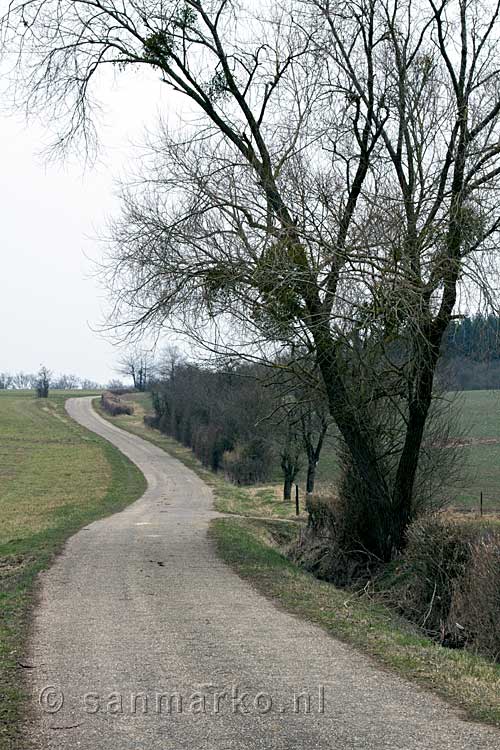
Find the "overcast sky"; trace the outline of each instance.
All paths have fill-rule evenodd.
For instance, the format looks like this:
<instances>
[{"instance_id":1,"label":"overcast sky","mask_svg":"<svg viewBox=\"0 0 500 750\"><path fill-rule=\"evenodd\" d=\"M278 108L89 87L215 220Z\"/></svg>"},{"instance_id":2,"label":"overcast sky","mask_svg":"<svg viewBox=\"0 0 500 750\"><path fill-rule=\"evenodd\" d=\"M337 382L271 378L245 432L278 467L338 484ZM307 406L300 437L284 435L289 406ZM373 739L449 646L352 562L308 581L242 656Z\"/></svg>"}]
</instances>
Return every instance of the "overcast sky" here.
<instances>
[{"instance_id":1,"label":"overcast sky","mask_svg":"<svg viewBox=\"0 0 500 750\"><path fill-rule=\"evenodd\" d=\"M138 157L140 145L145 142L145 126L153 130L159 114L172 100L166 87L151 72L123 76L116 86L103 85L106 107L98 129L101 141L99 163L90 167L74 156L63 163L48 162L41 153L52 137L46 125L33 121L26 123L22 117L0 114L0 138L1 160L0 180L2 221L1 248L3 280L0 297L0 371L36 371L42 363L54 371L73 373L105 383L116 375L114 368L119 352L111 343L93 331L102 321L106 302L104 292L95 277L95 269L90 259L99 260L103 248L96 239L105 232L107 218L118 212L116 179L125 177Z\"/></svg>"}]
</instances>

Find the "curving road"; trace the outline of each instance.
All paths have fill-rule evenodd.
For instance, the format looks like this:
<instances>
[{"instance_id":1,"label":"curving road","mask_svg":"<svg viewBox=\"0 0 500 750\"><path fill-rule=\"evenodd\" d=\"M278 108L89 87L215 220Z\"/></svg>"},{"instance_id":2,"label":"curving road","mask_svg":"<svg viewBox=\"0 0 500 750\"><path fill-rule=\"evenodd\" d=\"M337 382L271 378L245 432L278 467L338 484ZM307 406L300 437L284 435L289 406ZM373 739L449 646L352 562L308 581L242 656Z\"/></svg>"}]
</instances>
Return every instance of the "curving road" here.
<instances>
[{"instance_id":1,"label":"curving road","mask_svg":"<svg viewBox=\"0 0 500 750\"><path fill-rule=\"evenodd\" d=\"M88 526L69 540L63 553L40 579L40 597L35 616L29 676L33 696L30 734L37 748L98 750L287 750L317 748L345 750L418 750L499 749L500 732L467 722L438 698L380 669L367 658L330 637L320 629L283 612L253 590L218 559L206 532L213 513L210 489L193 473L160 449L105 422L92 410L90 398L69 399L66 409L75 420L110 441L140 467L149 482L145 495L123 512Z\"/></svg>"}]
</instances>

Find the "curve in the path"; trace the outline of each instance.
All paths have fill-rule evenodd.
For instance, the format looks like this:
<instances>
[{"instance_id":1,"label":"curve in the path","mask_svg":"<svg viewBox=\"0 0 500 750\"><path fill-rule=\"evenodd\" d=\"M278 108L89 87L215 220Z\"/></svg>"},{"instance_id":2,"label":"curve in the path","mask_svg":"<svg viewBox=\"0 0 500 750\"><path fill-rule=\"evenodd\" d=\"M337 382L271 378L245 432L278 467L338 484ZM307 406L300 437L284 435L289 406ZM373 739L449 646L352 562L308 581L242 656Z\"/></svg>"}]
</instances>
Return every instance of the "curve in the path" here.
<instances>
[{"instance_id":1,"label":"curve in the path","mask_svg":"<svg viewBox=\"0 0 500 750\"><path fill-rule=\"evenodd\" d=\"M41 576L40 599L35 615L30 676L33 702L31 734L37 748L96 750L283 750L318 748L345 750L417 750L498 749L500 736L496 730L467 722L438 698L378 668L367 658L313 626L282 611L253 590L218 559L206 531L213 514L210 490L196 475L159 448L104 421L92 409L90 398L70 399L66 409L76 421L113 443L145 473L149 487L143 497L123 512L94 523L71 538L51 569ZM55 712L63 692L65 705ZM311 695L308 713L306 695Z\"/></svg>"}]
</instances>

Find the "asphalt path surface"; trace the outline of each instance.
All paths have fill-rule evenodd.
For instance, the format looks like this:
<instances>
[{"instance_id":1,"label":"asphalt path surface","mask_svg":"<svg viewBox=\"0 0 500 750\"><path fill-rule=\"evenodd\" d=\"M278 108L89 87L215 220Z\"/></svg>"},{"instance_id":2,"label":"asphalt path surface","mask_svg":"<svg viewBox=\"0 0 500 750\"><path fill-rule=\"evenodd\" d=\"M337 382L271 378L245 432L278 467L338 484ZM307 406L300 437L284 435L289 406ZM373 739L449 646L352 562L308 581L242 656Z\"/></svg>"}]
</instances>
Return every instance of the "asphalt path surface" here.
<instances>
[{"instance_id":1,"label":"asphalt path surface","mask_svg":"<svg viewBox=\"0 0 500 750\"><path fill-rule=\"evenodd\" d=\"M33 701L28 730L36 748L98 750L287 750L317 748L345 750L500 749L500 732L468 721L434 695L381 669L370 659L326 634L319 628L282 611L236 575L217 556L207 531L213 517L211 491L194 473L159 448L106 422L93 411L89 397L68 400L66 409L75 420L115 445L144 472L149 487L140 499L124 511L88 526L71 538L51 568L40 576L39 602L35 612L30 658L33 669L26 670Z\"/></svg>"}]
</instances>

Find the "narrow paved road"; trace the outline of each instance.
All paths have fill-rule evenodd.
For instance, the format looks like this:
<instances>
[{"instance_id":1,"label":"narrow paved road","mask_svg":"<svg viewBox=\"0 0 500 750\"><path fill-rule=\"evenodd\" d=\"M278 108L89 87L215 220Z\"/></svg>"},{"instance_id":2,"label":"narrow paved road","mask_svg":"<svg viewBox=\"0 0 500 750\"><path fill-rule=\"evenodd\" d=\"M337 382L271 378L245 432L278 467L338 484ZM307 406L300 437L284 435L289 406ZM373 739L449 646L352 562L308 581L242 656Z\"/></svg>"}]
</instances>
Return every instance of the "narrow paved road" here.
<instances>
[{"instance_id":1,"label":"narrow paved road","mask_svg":"<svg viewBox=\"0 0 500 750\"><path fill-rule=\"evenodd\" d=\"M42 575L40 601L36 613L31 656L35 668L29 671L33 696L33 718L30 730L37 748L102 750L305 750L312 748L347 750L499 749L500 732L463 721L456 712L435 697L377 668L370 660L326 635L323 631L284 612L259 595L218 559L206 531L213 516L210 490L196 475L158 448L105 422L93 412L89 398L71 399L66 408L74 419L113 443L142 469L150 485L143 497L125 511L91 525L72 537L51 569ZM306 714L306 698L298 695L310 694L310 712ZM58 710L63 693L64 705Z\"/></svg>"}]
</instances>

